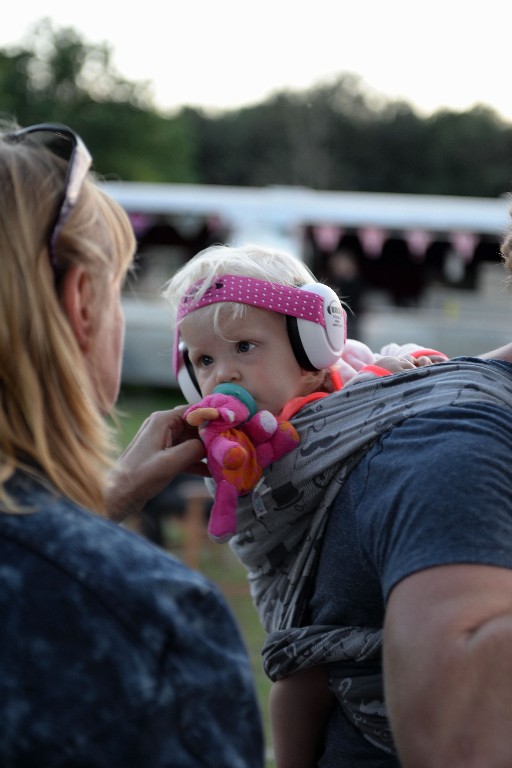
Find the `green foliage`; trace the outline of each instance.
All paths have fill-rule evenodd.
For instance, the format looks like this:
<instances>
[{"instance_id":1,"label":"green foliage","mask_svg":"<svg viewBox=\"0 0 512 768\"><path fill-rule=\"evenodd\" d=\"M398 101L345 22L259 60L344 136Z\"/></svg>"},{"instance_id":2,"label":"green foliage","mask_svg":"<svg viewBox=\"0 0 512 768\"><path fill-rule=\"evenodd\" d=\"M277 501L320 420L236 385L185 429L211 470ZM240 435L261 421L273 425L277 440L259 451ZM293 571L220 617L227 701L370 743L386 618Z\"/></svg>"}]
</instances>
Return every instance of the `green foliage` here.
<instances>
[{"instance_id":1,"label":"green foliage","mask_svg":"<svg viewBox=\"0 0 512 768\"><path fill-rule=\"evenodd\" d=\"M180 116L173 120L166 119L157 113L144 110L127 102L109 103L107 108L105 103L89 102L71 123L80 132L93 154L96 171L105 178L132 181L171 182L180 183L196 181L193 146L189 139L186 119Z\"/></svg>"},{"instance_id":2,"label":"green foliage","mask_svg":"<svg viewBox=\"0 0 512 768\"><path fill-rule=\"evenodd\" d=\"M56 31L49 20L45 19L35 26L23 48L0 53L0 94L3 113L23 125L40 122L62 122L72 125L83 137L95 158L95 170L102 176L127 180L179 182L196 180L193 146L189 139L186 115L168 119L152 108L147 85L127 82L113 71L109 46L86 44L74 30L65 28Z\"/></svg>"},{"instance_id":3,"label":"green foliage","mask_svg":"<svg viewBox=\"0 0 512 768\"><path fill-rule=\"evenodd\" d=\"M485 189L485 195L492 197L509 190L512 182L512 131L510 127L503 124L492 110L482 106L462 114L445 111L440 111L427 120L425 146L430 158L430 165L427 191L433 191L441 185L447 194L472 195L482 194L481 189Z\"/></svg>"},{"instance_id":4,"label":"green foliage","mask_svg":"<svg viewBox=\"0 0 512 768\"><path fill-rule=\"evenodd\" d=\"M357 75L345 74L303 92L284 91L255 106L209 115L197 108L185 107L173 115L165 115L153 105L148 84L128 82L113 70L109 46L86 43L73 28L55 29L47 18L37 23L25 42L15 49L0 51L0 111L23 125L44 121L67 122L83 135L95 159L95 170L103 177L139 181L240 185L244 186L287 185L324 189L487 196L492 197L509 192L512 185L512 127L485 105L463 113L442 110L427 117L420 117L406 102L392 102L368 90Z\"/></svg>"}]
</instances>

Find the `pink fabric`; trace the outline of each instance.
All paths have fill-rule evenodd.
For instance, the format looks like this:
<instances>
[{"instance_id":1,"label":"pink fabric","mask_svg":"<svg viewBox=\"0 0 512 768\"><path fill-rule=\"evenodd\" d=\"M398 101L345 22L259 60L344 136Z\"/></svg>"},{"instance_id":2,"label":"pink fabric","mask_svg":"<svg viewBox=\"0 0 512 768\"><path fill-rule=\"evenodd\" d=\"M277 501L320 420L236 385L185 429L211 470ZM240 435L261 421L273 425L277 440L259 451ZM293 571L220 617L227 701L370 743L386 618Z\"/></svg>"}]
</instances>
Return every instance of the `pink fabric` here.
<instances>
[{"instance_id":1,"label":"pink fabric","mask_svg":"<svg viewBox=\"0 0 512 768\"><path fill-rule=\"evenodd\" d=\"M177 316L178 322L189 313L205 306L220 302L235 302L257 307L311 321L325 327L324 308L324 298L316 294L300 288L281 285L250 277L231 275L223 275L214 279L198 301L195 297L203 281L196 283L182 299L179 306Z\"/></svg>"}]
</instances>

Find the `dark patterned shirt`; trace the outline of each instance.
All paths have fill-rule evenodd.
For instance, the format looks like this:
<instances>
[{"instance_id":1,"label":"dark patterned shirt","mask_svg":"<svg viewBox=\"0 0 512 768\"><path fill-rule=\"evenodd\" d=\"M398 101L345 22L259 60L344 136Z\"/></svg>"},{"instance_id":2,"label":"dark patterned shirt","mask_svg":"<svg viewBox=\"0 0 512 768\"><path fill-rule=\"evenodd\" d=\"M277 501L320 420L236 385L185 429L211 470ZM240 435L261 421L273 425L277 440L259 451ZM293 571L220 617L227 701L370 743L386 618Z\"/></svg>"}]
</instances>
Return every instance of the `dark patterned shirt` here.
<instances>
[{"instance_id":1,"label":"dark patterned shirt","mask_svg":"<svg viewBox=\"0 0 512 768\"><path fill-rule=\"evenodd\" d=\"M10 494L31 511L20 514L0 513L0 765L4 768L169 768L208 766L212 768L259 768L263 765L261 724L247 655L234 620L217 590L204 578L133 533L100 518L45 489L23 475L10 484Z\"/></svg>"}]
</instances>

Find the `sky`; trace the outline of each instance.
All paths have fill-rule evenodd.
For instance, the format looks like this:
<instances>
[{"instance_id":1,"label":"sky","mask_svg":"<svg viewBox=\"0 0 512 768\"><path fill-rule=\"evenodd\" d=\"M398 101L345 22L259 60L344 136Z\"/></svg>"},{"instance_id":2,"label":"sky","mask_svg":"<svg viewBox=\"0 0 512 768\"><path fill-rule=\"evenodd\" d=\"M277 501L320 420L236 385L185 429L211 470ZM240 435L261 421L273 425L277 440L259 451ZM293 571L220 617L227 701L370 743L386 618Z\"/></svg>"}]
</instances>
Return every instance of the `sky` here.
<instances>
[{"instance_id":1,"label":"sky","mask_svg":"<svg viewBox=\"0 0 512 768\"><path fill-rule=\"evenodd\" d=\"M185 105L214 109L228 109L261 102L271 94L286 89L301 90L323 82L329 82L345 72L358 75L369 92L391 99L403 99L425 116L440 108L467 110L477 104L487 104L508 121L512 121L511 53L512 41L508 4L500 0L471 3L454 0L432 0L422 3L410 0L317 0L301 3L297 0L144 0L138 3L117 3L112 0L83 0L79 3L61 0L10 2L0 26L0 49L22 43L35 22L48 16L57 28L73 26L89 44L107 43L112 51L112 63L119 74L129 80L149 82L157 107L171 111Z\"/></svg>"}]
</instances>

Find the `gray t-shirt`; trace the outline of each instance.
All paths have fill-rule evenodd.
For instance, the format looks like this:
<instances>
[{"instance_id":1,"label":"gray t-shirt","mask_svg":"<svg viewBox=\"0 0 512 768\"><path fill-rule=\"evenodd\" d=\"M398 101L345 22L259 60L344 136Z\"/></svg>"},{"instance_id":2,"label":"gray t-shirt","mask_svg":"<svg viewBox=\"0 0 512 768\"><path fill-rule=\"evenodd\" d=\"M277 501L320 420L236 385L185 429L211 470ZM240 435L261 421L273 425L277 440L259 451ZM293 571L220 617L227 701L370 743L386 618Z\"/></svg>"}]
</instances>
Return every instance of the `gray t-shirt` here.
<instances>
[{"instance_id":1,"label":"gray t-shirt","mask_svg":"<svg viewBox=\"0 0 512 768\"><path fill-rule=\"evenodd\" d=\"M383 435L363 457L348 477L330 513L310 604L310 623L343 626L382 627L386 600L395 585L414 572L438 565L472 563L512 568L512 410L489 404L469 403L438 408L410 418ZM326 750L318 768L397 768L398 760L365 740L337 707L333 713L327 732ZM372 694L382 686L380 660L347 665L347 678L360 675L368 681L368 705L371 710ZM338 677L343 673L338 662L336 672Z\"/></svg>"}]
</instances>

